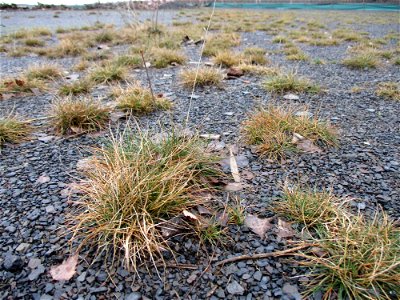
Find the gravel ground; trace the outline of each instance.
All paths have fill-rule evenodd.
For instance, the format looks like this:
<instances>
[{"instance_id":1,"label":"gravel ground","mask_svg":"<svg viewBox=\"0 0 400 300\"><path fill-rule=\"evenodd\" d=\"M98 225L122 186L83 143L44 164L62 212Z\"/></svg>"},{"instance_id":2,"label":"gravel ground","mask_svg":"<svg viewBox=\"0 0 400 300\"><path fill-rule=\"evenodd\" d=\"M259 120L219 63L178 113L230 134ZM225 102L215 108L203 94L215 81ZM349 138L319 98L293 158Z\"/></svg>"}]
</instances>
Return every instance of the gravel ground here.
<instances>
[{"instance_id":1,"label":"gravel ground","mask_svg":"<svg viewBox=\"0 0 400 300\"><path fill-rule=\"evenodd\" d=\"M81 252L77 273L69 282L54 282L48 272L51 266L61 263L69 255L68 238L60 228L65 224L65 215L71 211L71 204L65 192L68 185L79 177L75 167L78 160L87 156L86 146L101 143L97 134L67 138L55 137L50 140L44 139L53 133L40 118L47 114L54 95L50 94L14 98L0 102L0 113L6 114L12 110L28 118L37 118L35 125L42 125L32 140L21 144L5 147L0 155L0 299L208 299L300 299L300 281L305 281L304 271L281 259L275 258L240 262L216 268L214 262L234 255L268 252L285 249L286 242L273 231L261 239L244 226L229 226L229 240L225 246L203 251L195 240L176 238L177 263L192 265L192 269L174 268L160 269L161 280L153 269L150 275L142 267L137 274L128 273L123 267L117 266L111 271L113 282L109 280L103 262L88 263L84 258L90 251ZM287 61L282 54L270 54L272 63L283 68L295 68L298 72L323 86L328 92L318 95L299 95L300 99L290 104L306 105L313 112L336 125L340 133L340 147L327 150L321 154L306 154L289 159L282 164L260 159L240 142L240 124L254 107L271 102L284 104L290 101L273 97L260 87L261 78L247 76L234 80L225 81L223 87L197 89L190 114L190 126L204 133L220 134L222 142L238 145L240 171L249 170L255 175L241 195L248 212L263 216L271 216L268 207L273 199L281 194L281 185L287 180L321 188L329 188L338 196L349 196L355 199L351 205L367 214L372 213L379 204L395 219L400 219L400 103L377 97L374 92L377 83L383 81L400 81L399 67L387 64L375 70L350 70L339 64L349 44L332 47L300 46L311 57L327 60L326 65L316 65L310 62L295 63ZM179 85L177 75L181 66L158 70L151 69L156 92L165 93L175 104L171 119L182 124L186 116L190 93ZM0 54L0 65L3 74L18 74L30 64L39 62L37 57L10 58ZM242 33L242 47L254 45L274 51L282 46L271 43L272 37L263 32ZM138 119L144 127L155 127L156 123L169 124L171 116L168 112L158 112ZM369 25L361 28L377 36L397 28L395 23L391 26L385 25L386 31L379 25ZM12 12L9 19L3 20L3 24L17 24L15 20L25 18L28 13ZM194 61L199 49L195 46L187 46L185 50ZM67 70L74 64L73 58L56 61ZM40 26L45 12L38 12L34 19L28 19ZM141 69L131 73L145 84L145 74ZM92 95L104 96L108 87L98 87ZM92 16L82 13L84 18L75 18L84 25ZM364 89L358 94L349 92L353 86L360 86ZM51 179L43 184L37 180L46 175ZM60 16L72 13L64 11ZM218 197L222 202L225 194ZM106 18L104 22L113 22Z\"/></svg>"}]
</instances>

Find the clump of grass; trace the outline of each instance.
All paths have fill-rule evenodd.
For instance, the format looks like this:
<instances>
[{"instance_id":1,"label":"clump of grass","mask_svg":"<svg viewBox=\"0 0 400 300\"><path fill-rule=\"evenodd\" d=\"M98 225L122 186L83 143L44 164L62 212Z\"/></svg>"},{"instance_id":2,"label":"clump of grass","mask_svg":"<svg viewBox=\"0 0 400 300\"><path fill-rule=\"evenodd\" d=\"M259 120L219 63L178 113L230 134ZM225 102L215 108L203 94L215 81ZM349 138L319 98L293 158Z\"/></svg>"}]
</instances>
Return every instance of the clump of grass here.
<instances>
[{"instance_id":1,"label":"clump of grass","mask_svg":"<svg viewBox=\"0 0 400 300\"><path fill-rule=\"evenodd\" d=\"M79 238L80 248L87 245L96 247L99 254L104 252L112 256L114 262L117 258L122 257L127 268L135 270L140 263L149 260L154 264L157 258L162 258L162 251L171 250L166 239L162 234L161 228L174 225L169 225L169 220L182 214L184 210L189 210L192 206L204 202L198 192L211 190L206 178L215 177L218 173L214 167L213 159L204 152L197 138L184 136L175 132L160 137L157 141L147 132L132 133L126 130L124 133L112 138L104 148L95 150L91 164L91 168L86 171L87 178L82 188L82 198L80 202L81 209L73 218L76 224L72 229L74 233L74 239Z\"/></svg>"},{"instance_id":2,"label":"clump of grass","mask_svg":"<svg viewBox=\"0 0 400 300\"><path fill-rule=\"evenodd\" d=\"M94 36L95 41L98 43L109 43L113 41L115 37L116 33L109 30L104 30Z\"/></svg>"},{"instance_id":3,"label":"clump of grass","mask_svg":"<svg viewBox=\"0 0 400 300\"><path fill-rule=\"evenodd\" d=\"M222 73L219 69L206 67L200 67L197 72L197 69L189 69L183 70L180 74L181 83L188 88L193 88L194 84L201 87L206 86L220 86L222 81L224 77Z\"/></svg>"},{"instance_id":4,"label":"clump of grass","mask_svg":"<svg viewBox=\"0 0 400 300\"><path fill-rule=\"evenodd\" d=\"M53 80L58 78L62 76L62 72L58 66L57 65L49 64L45 64L41 65L33 66L27 69L26 76L28 80L35 80L33 79L42 80Z\"/></svg>"},{"instance_id":5,"label":"clump of grass","mask_svg":"<svg viewBox=\"0 0 400 300\"><path fill-rule=\"evenodd\" d=\"M74 81L74 82L61 85L59 89L59 94L62 95L66 96L71 95L85 94L90 92L92 87L92 83L88 80L87 79L83 79L83 80Z\"/></svg>"},{"instance_id":6,"label":"clump of grass","mask_svg":"<svg viewBox=\"0 0 400 300\"><path fill-rule=\"evenodd\" d=\"M51 109L51 120L52 124L57 131L62 134L78 133L96 131L104 128L109 118L109 109L104 107L98 102L90 98L78 99L74 99L70 97L65 97L67 98L60 99L54 102Z\"/></svg>"},{"instance_id":7,"label":"clump of grass","mask_svg":"<svg viewBox=\"0 0 400 300\"><path fill-rule=\"evenodd\" d=\"M154 95L154 100L150 90L142 87L137 83L129 86L126 89L118 88L119 90L113 93L118 96L116 97L117 107L131 112L137 114L142 114L149 113L156 110L164 110L172 108L172 103L167 99L161 96Z\"/></svg>"},{"instance_id":8,"label":"clump of grass","mask_svg":"<svg viewBox=\"0 0 400 300\"><path fill-rule=\"evenodd\" d=\"M370 69L377 68L379 64L379 60L374 52L365 52L363 53L357 54L347 58L343 60L343 64L349 68L354 69Z\"/></svg>"},{"instance_id":9,"label":"clump of grass","mask_svg":"<svg viewBox=\"0 0 400 300\"><path fill-rule=\"evenodd\" d=\"M84 54L88 52L85 46L80 42L70 38L65 38L60 41L59 45L56 46L52 48L49 48L46 53L43 54L51 58L56 58L68 56L79 56Z\"/></svg>"},{"instance_id":10,"label":"clump of grass","mask_svg":"<svg viewBox=\"0 0 400 300\"><path fill-rule=\"evenodd\" d=\"M243 52L243 54L246 59L250 64L263 65L267 64L269 62L268 61L265 55L266 55L266 50L262 48L256 47L249 47L251 48L246 48Z\"/></svg>"},{"instance_id":11,"label":"clump of grass","mask_svg":"<svg viewBox=\"0 0 400 300\"><path fill-rule=\"evenodd\" d=\"M176 50L161 48L155 48L151 49L151 56L152 60L151 61L152 65L156 68L164 68L172 64L172 63L176 63L181 65L185 63L186 62L186 58L180 51Z\"/></svg>"},{"instance_id":12,"label":"clump of grass","mask_svg":"<svg viewBox=\"0 0 400 300\"><path fill-rule=\"evenodd\" d=\"M212 36L208 38L205 42L205 46L203 51L203 55L206 56L214 56L219 52L221 51L230 49L231 47L238 46L240 43L240 35L239 35L235 33L221 33Z\"/></svg>"},{"instance_id":13,"label":"clump of grass","mask_svg":"<svg viewBox=\"0 0 400 300\"><path fill-rule=\"evenodd\" d=\"M241 54L232 52L232 51L227 50L225 51L221 51L216 54L213 58L212 61L213 59L214 64L225 67L229 67L240 64L240 63L243 59L243 58Z\"/></svg>"},{"instance_id":14,"label":"clump of grass","mask_svg":"<svg viewBox=\"0 0 400 300\"><path fill-rule=\"evenodd\" d=\"M331 299L335 297L342 299L392 299L399 295L400 291L398 283L400 279L400 228L393 223L384 212L378 212L371 218L351 213L345 204L345 200L337 199L327 192L302 191L298 188L285 190L283 199L275 203L275 209L278 213L298 222L303 225L308 232L308 241L316 246L304 252L294 254L304 258L299 263L310 268L309 278L305 298L315 292L322 292L323 299Z\"/></svg>"},{"instance_id":15,"label":"clump of grass","mask_svg":"<svg viewBox=\"0 0 400 300\"><path fill-rule=\"evenodd\" d=\"M29 47L43 47L45 44L45 42L39 39L31 38L29 38L24 41L24 44Z\"/></svg>"},{"instance_id":16,"label":"clump of grass","mask_svg":"<svg viewBox=\"0 0 400 300\"><path fill-rule=\"evenodd\" d=\"M82 71L86 70L89 66L89 62L87 60L83 59L81 60L73 66L73 70L76 71Z\"/></svg>"},{"instance_id":17,"label":"clump of grass","mask_svg":"<svg viewBox=\"0 0 400 300\"><path fill-rule=\"evenodd\" d=\"M110 82L123 80L125 79L127 75L127 71L126 67L110 63L108 63L103 66L99 67L98 67L92 71L89 75L89 76L91 80L97 83L110 83Z\"/></svg>"},{"instance_id":18,"label":"clump of grass","mask_svg":"<svg viewBox=\"0 0 400 300\"><path fill-rule=\"evenodd\" d=\"M278 71L274 68L263 66L259 65L249 64L244 63L237 66L237 67L245 73L262 76L268 76L277 75L278 73Z\"/></svg>"},{"instance_id":19,"label":"clump of grass","mask_svg":"<svg viewBox=\"0 0 400 300\"><path fill-rule=\"evenodd\" d=\"M333 223L337 221L339 217L340 210L346 207L346 202L335 197L333 194L326 191L320 192L316 190L303 190L296 186L294 187L285 187L283 197L278 201L274 202L272 210L278 214L284 216L293 221L303 224L310 227L315 226L319 226L323 224Z\"/></svg>"},{"instance_id":20,"label":"clump of grass","mask_svg":"<svg viewBox=\"0 0 400 300\"><path fill-rule=\"evenodd\" d=\"M288 38L284 36L277 36L271 41L274 43L276 43L285 44L289 42Z\"/></svg>"},{"instance_id":21,"label":"clump of grass","mask_svg":"<svg viewBox=\"0 0 400 300\"><path fill-rule=\"evenodd\" d=\"M289 108L285 109L281 107L271 106L265 108L261 108L250 116L243 124L242 128L245 141L250 145L255 145L260 155L265 156L271 159L279 159L291 154L300 152L293 140L294 133L299 134L314 143L325 147L337 145L337 134L334 128L327 123L319 121L317 118L311 118L307 116L295 116L293 109Z\"/></svg>"},{"instance_id":22,"label":"clump of grass","mask_svg":"<svg viewBox=\"0 0 400 300\"><path fill-rule=\"evenodd\" d=\"M309 80L304 78L298 77L295 72L289 72L284 74L280 74L270 77L263 82L263 87L267 90L271 92L277 93L294 92L317 93L321 91L321 88L317 85L313 83Z\"/></svg>"},{"instance_id":23,"label":"clump of grass","mask_svg":"<svg viewBox=\"0 0 400 300\"><path fill-rule=\"evenodd\" d=\"M393 82L382 82L380 83L379 83L377 88L376 93L378 96L386 98L395 100L400 101L400 87L399 83Z\"/></svg>"},{"instance_id":24,"label":"clump of grass","mask_svg":"<svg viewBox=\"0 0 400 300\"><path fill-rule=\"evenodd\" d=\"M117 66L125 66L129 67L138 68L142 66L143 62L142 63L142 58L138 55L122 55L115 57L111 63Z\"/></svg>"},{"instance_id":25,"label":"clump of grass","mask_svg":"<svg viewBox=\"0 0 400 300\"><path fill-rule=\"evenodd\" d=\"M25 140L32 130L30 123L27 121L22 121L16 117L11 115L4 117L0 117L0 148L5 142L16 143Z\"/></svg>"}]
</instances>

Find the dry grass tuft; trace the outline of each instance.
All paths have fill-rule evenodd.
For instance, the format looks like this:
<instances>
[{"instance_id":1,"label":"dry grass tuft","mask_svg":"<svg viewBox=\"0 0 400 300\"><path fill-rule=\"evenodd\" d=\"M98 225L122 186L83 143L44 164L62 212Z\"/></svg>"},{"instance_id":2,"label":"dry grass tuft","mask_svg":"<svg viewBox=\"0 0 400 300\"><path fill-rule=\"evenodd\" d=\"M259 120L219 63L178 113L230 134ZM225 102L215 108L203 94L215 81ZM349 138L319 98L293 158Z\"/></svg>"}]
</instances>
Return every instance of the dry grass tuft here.
<instances>
[{"instance_id":1,"label":"dry grass tuft","mask_svg":"<svg viewBox=\"0 0 400 300\"><path fill-rule=\"evenodd\" d=\"M32 66L28 68L27 73L26 71L26 76L28 80L54 80L61 77L62 76L62 72L58 66L57 65L49 64L44 64L42 65Z\"/></svg>"},{"instance_id":2,"label":"dry grass tuft","mask_svg":"<svg viewBox=\"0 0 400 300\"><path fill-rule=\"evenodd\" d=\"M321 88L313 83L307 79L302 78L297 76L296 72L289 72L285 74L280 74L273 76L269 78L263 82L263 87L267 90L271 92L277 93L294 92L317 93L321 91Z\"/></svg>"},{"instance_id":3,"label":"dry grass tuft","mask_svg":"<svg viewBox=\"0 0 400 300\"><path fill-rule=\"evenodd\" d=\"M80 210L73 218L75 225L72 229L74 233L73 239L79 239L80 247L88 245L96 247L99 254L104 252L112 256L113 262L122 257L127 268L136 270L141 263L150 260L154 265L157 258L162 258L163 251L170 250L168 242L161 232L162 228L170 226L176 227L176 224L169 224L169 220L182 214L186 210L203 201L199 192L210 189L206 178L216 176L217 172L213 166L213 159L204 152L197 138L179 135L174 132L162 136L156 140L149 133L141 132L134 133L126 131L122 134L112 138L104 148L95 150L91 162L91 168L87 170L85 174L87 178L82 185L83 196L80 202Z\"/></svg>"},{"instance_id":4,"label":"dry grass tuft","mask_svg":"<svg viewBox=\"0 0 400 300\"><path fill-rule=\"evenodd\" d=\"M67 98L60 99L54 102L52 106L51 121L52 124L57 131L62 134L66 134L88 132L100 130L104 128L109 118L109 109L104 107L98 102L90 98L78 99L74 99L70 97L65 97Z\"/></svg>"},{"instance_id":5,"label":"dry grass tuft","mask_svg":"<svg viewBox=\"0 0 400 300\"><path fill-rule=\"evenodd\" d=\"M87 79L83 79L83 80L74 81L74 82L61 85L59 89L59 94L62 95L67 96L72 95L85 94L90 93L92 87L93 87L92 83L88 80Z\"/></svg>"},{"instance_id":6,"label":"dry grass tuft","mask_svg":"<svg viewBox=\"0 0 400 300\"><path fill-rule=\"evenodd\" d=\"M204 56L215 56L218 52L230 49L231 47L238 46L240 43L240 35L239 35L235 33L221 33L209 37L205 42L205 45L203 53Z\"/></svg>"},{"instance_id":7,"label":"dry grass tuft","mask_svg":"<svg viewBox=\"0 0 400 300\"><path fill-rule=\"evenodd\" d=\"M162 48L155 48L151 49L151 61L152 65L156 68L164 68L174 63L181 65L185 64L186 60L187 60L185 55L181 52L177 50L168 49Z\"/></svg>"},{"instance_id":8,"label":"dry grass tuft","mask_svg":"<svg viewBox=\"0 0 400 300\"><path fill-rule=\"evenodd\" d=\"M261 66L262 65L246 64L241 64L237 66L237 67L245 73L254 75L263 76L274 76L278 74L278 70L276 68Z\"/></svg>"},{"instance_id":9,"label":"dry grass tuft","mask_svg":"<svg viewBox=\"0 0 400 300\"><path fill-rule=\"evenodd\" d=\"M262 48L256 47L249 47L251 48L246 48L243 52L243 54L246 59L250 64L261 65L265 65L269 62L268 61L266 57L266 50Z\"/></svg>"},{"instance_id":10,"label":"dry grass tuft","mask_svg":"<svg viewBox=\"0 0 400 300\"><path fill-rule=\"evenodd\" d=\"M0 117L0 148L5 142L15 143L20 142L25 140L32 130L29 121L22 121L14 116L7 116L5 117Z\"/></svg>"},{"instance_id":11,"label":"dry grass tuft","mask_svg":"<svg viewBox=\"0 0 400 300\"><path fill-rule=\"evenodd\" d=\"M127 75L127 71L126 67L110 63L108 63L103 66L99 67L98 67L92 71L89 75L90 80L91 80L96 83L108 83L116 81L124 80L125 79Z\"/></svg>"},{"instance_id":12,"label":"dry grass tuft","mask_svg":"<svg viewBox=\"0 0 400 300\"><path fill-rule=\"evenodd\" d=\"M379 58L378 58L376 53L371 51L367 51L369 52L359 53L361 54L356 54L343 60L343 64L349 68L354 69L373 69L378 67L380 63Z\"/></svg>"},{"instance_id":13,"label":"dry grass tuft","mask_svg":"<svg viewBox=\"0 0 400 300\"><path fill-rule=\"evenodd\" d=\"M310 268L309 279L304 297L308 297L315 292L322 292L322 299L330 299L334 297L340 299L394 299L399 295L400 269L400 228L393 223L384 212L377 213L371 218L352 214L346 205L347 200L340 200L325 192L303 191L298 188L285 190L283 199L275 203L275 209L278 213L302 224L307 232L307 240L315 246L301 253L294 254L305 259L297 261L302 265Z\"/></svg>"},{"instance_id":14,"label":"dry grass tuft","mask_svg":"<svg viewBox=\"0 0 400 300\"><path fill-rule=\"evenodd\" d=\"M163 97L158 95L154 95L154 100L150 90L142 87L137 83L135 85L131 85L124 89L120 87L116 90L113 91L116 96L117 107L131 112L137 114L144 114L149 113L156 110L166 110L172 108L172 103L167 99Z\"/></svg>"},{"instance_id":15,"label":"dry grass tuft","mask_svg":"<svg viewBox=\"0 0 400 300\"><path fill-rule=\"evenodd\" d=\"M42 90L46 87L42 80L33 79L31 80L25 77L21 77L19 78L12 78L6 79L0 82L0 93L31 93L35 89Z\"/></svg>"},{"instance_id":16,"label":"dry grass tuft","mask_svg":"<svg viewBox=\"0 0 400 300\"><path fill-rule=\"evenodd\" d=\"M400 101L400 84L395 82L383 82L378 84L378 89L377 87L376 93L378 96L386 98L391 99L398 101Z\"/></svg>"},{"instance_id":17,"label":"dry grass tuft","mask_svg":"<svg viewBox=\"0 0 400 300\"><path fill-rule=\"evenodd\" d=\"M181 83L188 88L193 88L195 82L197 86L201 87L206 86L220 86L224 77L223 73L219 69L206 67L200 67L197 73L197 68L183 70L180 74Z\"/></svg>"},{"instance_id":18,"label":"dry grass tuft","mask_svg":"<svg viewBox=\"0 0 400 300\"><path fill-rule=\"evenodd\" d=\"M271 159L279 159L300 151L292 139L295 133L300 135L314 143L323 146L333 146L337 145L337 134L334 128L328 124L320 121L316 118L311 118L307 116L295 116L293 109L289 108L285 109L281 107L269 106L270 107L260 109L251 115L243 124L244 140L250 145L255 145L261 156L265 156Z\"/></svg>"},{"instance_id":19,"label":"dry grass tuft","mask_svg":"<svg viewBox=\"0 0 400 300\"><path fill-rule=\"evenodd\" d=\"M240 53L236 53L228 50L224 51L221 51L216 54L212 59L213 63L220 66L225 67L229 67L234 66L239 64L243 61L243 57Z\"/></svg>"}]
</instances>

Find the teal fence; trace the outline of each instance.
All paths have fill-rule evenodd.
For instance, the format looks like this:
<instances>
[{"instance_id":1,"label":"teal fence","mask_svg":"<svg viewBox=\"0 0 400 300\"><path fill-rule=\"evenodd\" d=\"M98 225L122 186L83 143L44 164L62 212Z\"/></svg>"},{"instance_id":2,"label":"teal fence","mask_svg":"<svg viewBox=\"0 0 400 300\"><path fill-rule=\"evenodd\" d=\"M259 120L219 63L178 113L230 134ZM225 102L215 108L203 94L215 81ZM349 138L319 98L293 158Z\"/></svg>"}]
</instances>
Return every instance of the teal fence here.
<instances>
[{"instance_id":1,"label":"teal fence","mask_svg":"<svg viewBox=\"0 0 400 300\"><path fill-rule=\"evenodd\" d=\"M293 4L285 3L226 3L216 2L216 8L236 8L259 9L276 9L289 10L293 9L324 10L354 10L377 11L400 11L400 5L390 4L366 3L338 4L317 4L295 3ZM209 6L213 5L210 2Z\"/></svg>"}]
</instances>

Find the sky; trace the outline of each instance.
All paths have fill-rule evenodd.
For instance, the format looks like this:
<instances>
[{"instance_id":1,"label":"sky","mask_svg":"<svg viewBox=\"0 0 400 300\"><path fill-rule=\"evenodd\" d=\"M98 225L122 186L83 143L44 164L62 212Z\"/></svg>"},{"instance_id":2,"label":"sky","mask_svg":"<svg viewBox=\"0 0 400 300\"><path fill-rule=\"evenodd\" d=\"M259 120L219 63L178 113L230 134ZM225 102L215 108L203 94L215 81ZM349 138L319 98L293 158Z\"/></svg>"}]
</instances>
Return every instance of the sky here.
<instances>
[{"instance_id":1,"label":"sky","mask_svg":"<svg viewBox=\"0 0 400 300\"><path fill-rule=\"evenodd\" d=\"M95 3L96 2L100 2L97 0L8 0L4 1L4 0L0 2L2 2L6 3L25 4L37 4L37 2L39 2L43 4L53 4L58 5L62 4L66 5L87 4ZM100 0L101 3L102 2L117 2L122 0Z\"/></svg>"}]
</instances>

